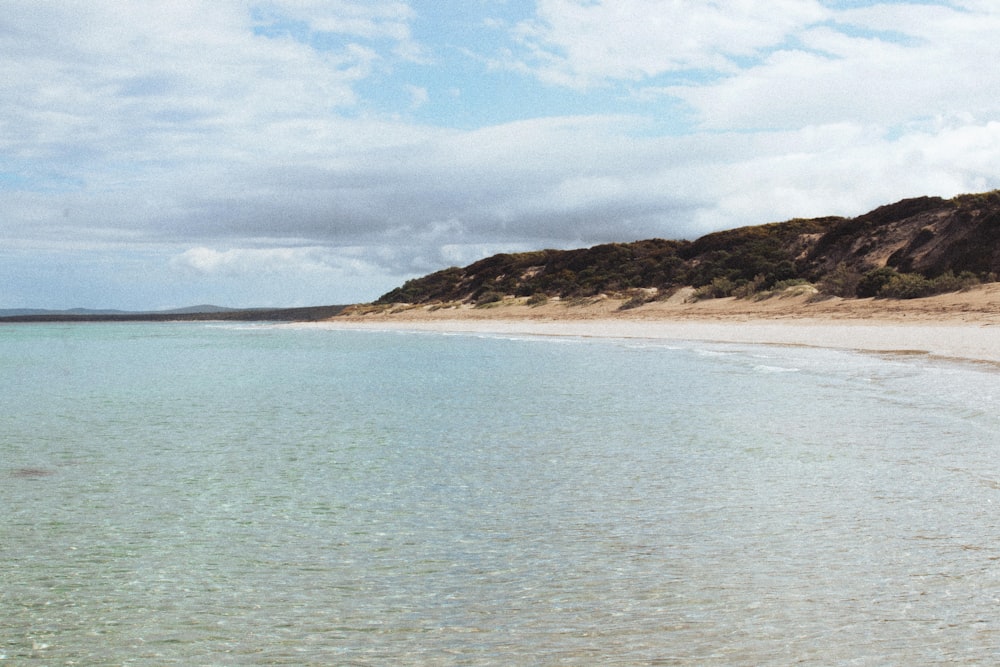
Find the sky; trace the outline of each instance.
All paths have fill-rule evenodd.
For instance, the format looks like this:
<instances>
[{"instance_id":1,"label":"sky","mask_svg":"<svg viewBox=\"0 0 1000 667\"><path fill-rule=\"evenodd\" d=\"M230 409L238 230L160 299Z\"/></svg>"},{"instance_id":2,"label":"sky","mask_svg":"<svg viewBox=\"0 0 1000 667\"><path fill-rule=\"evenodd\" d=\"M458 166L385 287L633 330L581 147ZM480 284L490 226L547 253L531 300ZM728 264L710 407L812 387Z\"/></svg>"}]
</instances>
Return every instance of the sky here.
<instances>
[{"instance_id":1,"label":"sky","mask_svg":"<svg viewBox=\"0 0 1000 667\"><path fill-rule=\"evenodd\" d=\"M1000 188L1000 7L995 0L291 0L248 2L235 0L4 0L0 23L0 308L110 308L152 310L208 303L234 307L284 307L368 302L413 277L501 252L576 247L649 238L691 239L712 231L803 217L859 214L906 197L980 192Z\"/></svg>"}]
</instances>

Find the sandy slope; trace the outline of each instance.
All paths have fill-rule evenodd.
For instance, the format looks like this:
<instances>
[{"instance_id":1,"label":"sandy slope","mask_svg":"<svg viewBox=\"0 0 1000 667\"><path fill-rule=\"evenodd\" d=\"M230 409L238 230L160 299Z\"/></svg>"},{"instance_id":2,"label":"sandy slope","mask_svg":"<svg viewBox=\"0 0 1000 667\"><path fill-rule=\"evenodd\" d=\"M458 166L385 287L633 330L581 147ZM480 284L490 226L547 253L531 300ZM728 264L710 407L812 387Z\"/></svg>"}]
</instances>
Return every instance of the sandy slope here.
<instances>
[{"instance_id":1,"label":"sandy slope","mask_svg":"<svg viewBox=\"0 0 1000 667\"><path fill-rule=\"evenodd\" d=\"M944 357L1000 362L1000 284L990 284L965 292L915 300L833 299L818 300L809 293L785 293L758 300L729 298L688 302L683 294L666 301L655 301L634 309L620 310L622 300L603 298L574 303L552 301L536 307L513 301L489 307L454 306L445 308L400 306L364 313L364 308L324 323L330 327L482 332L700 340L747 343L802 345L884 352L923 352Z\"/></svg>"}]
</instances>

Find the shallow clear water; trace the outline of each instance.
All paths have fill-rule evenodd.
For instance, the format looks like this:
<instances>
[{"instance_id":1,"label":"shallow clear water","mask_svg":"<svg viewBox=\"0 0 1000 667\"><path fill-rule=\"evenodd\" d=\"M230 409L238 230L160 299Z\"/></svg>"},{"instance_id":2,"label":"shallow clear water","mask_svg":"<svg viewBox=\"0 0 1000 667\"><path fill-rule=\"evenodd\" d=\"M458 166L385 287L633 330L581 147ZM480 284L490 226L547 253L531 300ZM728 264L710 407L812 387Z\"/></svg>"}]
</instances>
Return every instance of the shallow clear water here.
<instances>
[{"instance_id":1,"label":"shallow clear water","mask_svg":"<svg viewBox=\"0 0 1000 667\"><path fill-rule=\"evenodd\" d=\"M623 341L333 331L310 328L189 324L19 325L0 327L0 664L350 664L493 665L526 664L984 664L1000 660L1000 438L1000 372L991 367L940 363L921 357L879 357L812 349Z\"/></svg>"}]
</instances>

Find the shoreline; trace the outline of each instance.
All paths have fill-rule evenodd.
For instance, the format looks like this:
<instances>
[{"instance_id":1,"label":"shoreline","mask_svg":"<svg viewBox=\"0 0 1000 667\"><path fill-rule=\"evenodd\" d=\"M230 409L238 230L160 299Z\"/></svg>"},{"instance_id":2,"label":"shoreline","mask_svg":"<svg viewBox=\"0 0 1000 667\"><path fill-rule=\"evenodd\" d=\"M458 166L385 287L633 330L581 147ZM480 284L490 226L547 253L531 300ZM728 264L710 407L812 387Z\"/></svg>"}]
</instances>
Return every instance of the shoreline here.
<instances>
[{"instance_id":1,"label":"shoreline","mask_svg":"<svg viewBox=\"0 0 1000 667\"><path fill-rule=\"evenodd\" d=\"M306 325L337 330L401 331L443 333L485 334L693 341L739 344L810 347L884 354L923 354L947 360L983 362L1000 365L1000 326L967 324L954 325L835 322L808 320L778 322L761 320L723 323L680 321L577 320L541 321L508 319L476 320L453 319L360 321L344 319Z\"/></svg>"},{"instance_id":2,"label":"shoreline","mask_svg":"<svg viewBox=\"0 0 1000 667\"><path fill-rule=\"evenodd\" d=\"M334 329L415 331L445 333L624 338L786 346L801 346L884 354L925 354L940 359L1000 364L1000 284L991 284L964 292L907 301L826 299L819 302L802 293L759 300L716 299L691 303L680 300L654 302L635 309L620 310L622 299L601 298L571 305L557 302L533 307L516 300L486 308L468 306L426 307L399 305L377 311L354 311L310 325Z\"/></svg>"}]
</instances>

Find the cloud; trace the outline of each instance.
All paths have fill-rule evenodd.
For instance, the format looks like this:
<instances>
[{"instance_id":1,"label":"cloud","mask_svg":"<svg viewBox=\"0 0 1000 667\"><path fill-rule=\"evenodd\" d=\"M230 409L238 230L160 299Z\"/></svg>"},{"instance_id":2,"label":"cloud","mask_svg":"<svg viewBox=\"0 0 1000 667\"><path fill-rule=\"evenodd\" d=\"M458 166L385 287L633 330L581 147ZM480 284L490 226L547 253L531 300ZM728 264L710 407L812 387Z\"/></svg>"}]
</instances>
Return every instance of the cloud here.
<instances>
[{"instance_id":1,"label":"cloud","mask_svg":"<svg viewBox=\"0 0 1000 667\"><path fill-rule=\"evenodd\" d=\"M146 3L97 0L83 4L46 4L16 1L5 6L6 23L17 27L0 33L0 48L7 56L6 76L0 86L0 116L20 131L7 135L0 147L10 156L25 159L60 159L67 169L116 165L155 167L164 161L265 159L307 148L308 130L319 131L331 120L331 110L351 108L358 102L352 85L369 74L381 56L362 41L351 39L319 48L286 35L258 32L243 2L181 2L151 6ZM405 36L406 30L384 27L377 3L336 3L341 10L350 9L351 20L337 28L351 38ZM331 29L321 13L314 21ZM391 22L396 27L405 15Z\"/></svg>"},{"instance_id":2,"label":"cloud","mask_svg":"<svg viewBox=\"0 0 1000 667\"><path fill-rule=\"evenodd\" d=\"M542 246L563 247L654 236L692 237L711 230L805 215L854 214L898 196L969 191L996 186L996 123L942 125L889 138L883 127L853 123L837 123L763 134L721 133L676 137L644 136L640 117L542 119L465 132L437 131L407 134L422 141L387 142L365 154L313 155L299 163L270 166L251 164L173 173L141 190L148 203L136 205L132 193L68 194L59 199L60 210L46 213L47 195L24 193L13 202L19 220L36 219L33 236L55 242L64 237L79 242L84 224L93 243L115 243L116 233L127 242L196 242L206 247L287 244L294 247L388 247L397 273L433 267L443 257L439 247L500 248ZM231 269L236 259L214 258ZM389 124L387 135L404 129Z\"/></svg>"},{"instance_id":3,"label":"cloud","mask_svg":"<svg viewBox=\"0 0 1000 667\"><path fill-rule=\"evenodd\" d=\"M384 255L378 248L350 247L333 249L324 247L267 247L218 249L202 246L196 246L173 255L167 265L151 271L145 282L157 281L176 287L198 288L208 300L246 306L296 306L369 300L373 291L384 292L399 284L398 274L385 270Z\"/></svg>"},{"instance_id":4,"label":"cloud","mask_svg":"<svg viewBox=\"0 0 1000 667\"><path fill-rule=\"evenodd\" d=\"M411 109L417 109L425 105L429 99L429 91L424 87L408 85L404 87L410 96L411 100L410 105Z\"/></svg>"},{"instance_id":5,"label":"cloud","mask_svg":"<svg viewBox=\"0 0 1000 667\"><path fill-rule=\"evenodd\" d=\"M199 273L206 274L220 273L241 274L256 272L271 272L285 270L313 269L317 265L310 251L286 248L261 250L257 249L236 249L222 252L203 247L196 247L188 250L174 258L175 266L191 269Z\"/></svg>"},{"instance_id":6,"label":"cloud","mask_svg":"<svg viewBox=\"0 0 1000 667\"><path fill-rule=\"evenodd\" d=\"M1000 110L1000 101L990 92L1000 86L1000 74L981 64L996 55L995 35L1000 28L1000 11L996 8L983 12L958 11L937 6L906 5L845 12L834 26L815 26L799 33L800 47L777 50L761 62L710 84L669 87L664 91L685 101L694 111L704 129L741 128L756 129L800 127L809 124L849 121L894 126L962 111L985 120Z\"/></svg>"},{"instance_id":7,"label":"cloud","mask_svg":"<svg viewBox=\"0 0 1000 667\"><path fill-rule=\"evenodd\" d=\"M617 0L613 2L583 2L579 0L540 0L536 17L518 24L517 33L525 58L520 67L549 83L581 88L596 86L615 80L639 81L667 73L691 71L734 71L740 58L754 57L763 50L780 45L792 34L803 27L828 18L831 13L818 2L807 0L779 0L763 3L746 0L677 0L668 3L657 0Z\"/></svg>"},{"instance_id":8,"label":"cloud","mask_svg":"<svg viewBox=\"0 0 1000 667\"><path fill-rule=\"evenodd\" d=\"M171 268L191 275L208 276L221 276L244 279L257 279L268 276L294 276L305 280L309 279L339 277L348 275L358 278L382 274L388 269L399 265L400 260L399 253L382 247L346 246L335 248L321 246L305 247L266 247L217 249L203 246L196 246L175 254L170 260ZM449 247L448 251L440 254L455 254L460 252L456 247ZM433 259L435 263L440 261L440 256Z\"/></svg>"},{"instance_id":9,"label":"cloud","mask_svg":"<svg viewBox=\"0 0 1000 667\"><path fill-rule=\"evenodd\" d=\"M362 244L458 241L574 243L645 234L690 234L719 223L704 212L729 173L779 167L805 154L822 163L833 148L843 148L836 128L864 128L862 141L893 151L880 137L898 124L900 136L928 137L927 123L968 111L970 127L983 126L995 108L990 85L975 87L964 73L992 47L992 17L929 6L833 12L816 2L751 3L645 2L592 3L545 0L534 19L515 28L515 38L547 53L536 75L594 86L613 79L654 79L663 72L716 67L720 77L695 85L653 87L690 105L709 135L657 136L644 114L553 116L463 130L427 127L403 120L352 114L358 100L354 87L399 45L413 41L408 25L415 13L403 3L274 3L256 15L237 2L187 3L165 6L151 19L138 3L90 3L33 10L37 3L12 3L20 38L0 38L6 50L22 49L0 104L4 118L25 131L5 134L3 149L23 166L34 163L47 188L21 188L4 202L18 214L19 233L57 239L71 226L105 237L110 228L155 239L211 242L263 238L298 244ZM957 73L931 79L954 90L938 101L921 68L934 60ZM755 155L740 153L745 140L728 131L762 127L782 131L759 139ZM846 34L843 26L873 34L892 28L927 50L894 40ZM418 107L430 97L425 85L404 84ZM805 146L788 145L788 136L813 137ZM314 44L323 33L345 39ZM777 183L796 176L770 173ZM791 154L768 159L772 148ZM955 38L975 54L966 57ZM790 34L801 47L787 48Z\"/></svg>"},{"instance_id":10,"label":"cloud","mask_svg":"<svg viewBox=\"0 0 1000 667\"><path fill-rule=\"evenodd\" d=\"M319 160L327 170L358 152L376 150L405 129L347 121L336 112L356 106L355 82L369 75L379 54L355 40L388 39L390 49L408 39L405 24L412 12L400 2L325 3L321 13L307 3L289 3L288 16L301 11L319 30L335 30L351 38L341 45L325 44L322 49L284 34L263 34L242 2L182 2L150 7L148 3L96 1L83 4L7 3L0 33L0 53L5 53L5 76L0 83L0 119L15 131L0 133L0 171L40 174L35 184L21 179L20 196L37 217L30 233L63 224L58 211L70 204L81 214L106 215L108 226L151 226L165 234L224 188L237 198L252 184L245 180L263 165L293 164L299 170ZM31 194L60 190L58 199Z\"/></svg>"},{"instance_id":11,"label":"cloud","mask_svg":"<svg viewBox=\"0 0 1000 667\"><path fill-rule=\"evenodd\" d=\"M409 24L415 13L406 3L397 1L365 2L338 0L286 0L270 4L272 21L280 23L293 18L309 26L312 31L350 35L367 38L387 38L397 41L405 41L411 38ZM266 12L261 12L261 16L267 16Z\"/></svg>"},{"instance_id":12,"label":"cloud","mask_svg":"<svg viewBox=\"0 0 1000 667\"><path fill-rule=\"evenodd\" d=\"M73 256L144 252L141 260L120 261L127 276L157 275L160 288L217 289L230 303L281 303L280 290L318 294L318 285L338 285L353 298L373 297L407 277L502 251L574 246L651 237L692 237L717 229L811 215L852 215L905 196L954 194L1000 187L999 75L990 65L999 55L1000 8L989 2L909 3L758 2L541 0L535 5L491 3L492 22L478 5L463 6L492 40L481 46L449 13L446 43L435 43L434 9L398 1L272 1L253 7L236 0L187 0L153 6L133 0L51 3L10 0L0 18L0 51L6 66L0 85L0 179L0 233L9 251ZM480 123L451 124L450 107L480 104Z\"/></svg>"},{"instance_id":13,"label":"cloud","mask_svg":"<svg viewBox=\"0 0 1000 667\"><path fill-rule=\"evenodd\" d=\"M1000 104L993 93L1000 85L1000 73L982 65L996 57L995 35L1000 28L1000 7L985 2L939 3L874 3L866 7L838 10L810 0L785 0L776 3L632 0L614 2L570 0L542 0L536 16L519 24L514 36L521 47L508 57L506 65L552 85L583 89L628 83L633 94L644 99L679 99L687 105L695 126L705 130L784 129L848 121L892 126L954 112L958 108L984 120L996 113Z\"/></svg>"}]
</instances>

